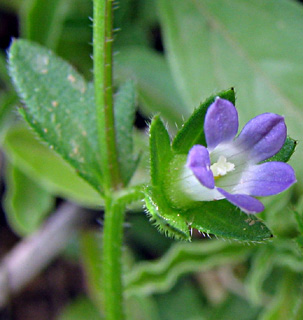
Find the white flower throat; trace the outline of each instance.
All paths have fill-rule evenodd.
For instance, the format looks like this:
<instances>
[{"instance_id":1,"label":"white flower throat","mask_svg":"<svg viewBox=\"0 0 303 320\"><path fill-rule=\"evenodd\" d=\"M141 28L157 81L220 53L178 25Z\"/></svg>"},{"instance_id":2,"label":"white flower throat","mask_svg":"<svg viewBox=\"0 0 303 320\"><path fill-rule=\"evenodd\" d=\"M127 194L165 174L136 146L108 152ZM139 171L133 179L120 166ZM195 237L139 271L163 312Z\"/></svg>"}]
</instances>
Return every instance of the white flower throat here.
<instances>
[{"instance_id":1,"label":"white flower throat","mask_svg":"<svg viewBox=\"0 0 303 320\"><path fill-rule=\"evenodd\" d=\"M229 162L227 162L226 157L225 157L221 155L216 163L212 164L210 167L211 171L212 171L215 178L217 177L226 175L227 173L232 171L235 169L235 165L233 163Z\"/></svg>"}]
</instances>

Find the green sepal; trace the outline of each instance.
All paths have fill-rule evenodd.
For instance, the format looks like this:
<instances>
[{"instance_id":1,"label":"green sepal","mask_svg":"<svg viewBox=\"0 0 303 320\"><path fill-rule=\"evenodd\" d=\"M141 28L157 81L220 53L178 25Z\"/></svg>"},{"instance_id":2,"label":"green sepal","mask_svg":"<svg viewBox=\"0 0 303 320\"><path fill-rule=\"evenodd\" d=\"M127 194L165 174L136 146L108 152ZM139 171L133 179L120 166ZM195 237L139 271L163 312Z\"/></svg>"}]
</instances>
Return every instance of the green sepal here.
<instances>
[{"instance_id":1,"label":"green sepal","mask_svg":"<svg viewBox=\"0 0 303 320\"><path fill-rule=\"evenodd\" d=\"M159 114L153 118L150 128L150 150L151 160L150 164L151 168L151 180L152 186L145 189L145 204L150 216L151 221L156 225L160 232L162 232L168 236L179 239L190 240L189 229L183 217L179 215L179 212L173 209L169 204L164 194L165 175L173 155L171 149L169 134L159 116Z\"/></svg>"},{"instance_id":2,"label":"green sepal","mask_svg":"<svg viewBox=\"0 0 303 320\"><path fill-rule=\"evenodd\" d=\"M228 100L234 104L235 104L235 93L233 87L231 89L224 91L212 96L207 99L195 110L191 116L185 123L181 129L177 134L174 139L172 143L172 148L174 152L181 154L187 154L194 145L198 144L206 146L204 131L204 121L206 113L208 108L214 101L216 97Z\"/></svg>"},{"instance_id":3,"label":"green sepal","mask_svg":"<svg viewBox=\"0 0 303 320\"><path fill-rule=\"evenodd\" d=\"M77 173L94 187L97 191L102 192L101 188L102 180L100 166L100 159L97 133L94 94L93 84L88 84L82 76L70 65L45 48L25 40L15 40L12 45L9 54L9 63L10 73L16 88L26 105L25 109L21 109L21 113L29 124L39 136L43 140L75 168Z\"/></svg>"},{"instance_id":4,"label":"green sepal","mask_svg":"<svg viewBox=\"0 0 303 320\"><path fill-rule=\"evenodd\" d=\"M150 220L156 227L159 231L169 237L182 240L189 240L191 239L188 226L184 217L179 211L172 208L166 200L161 191L151 188L146 188L145 193L145 204L149 214Z\"/></svg>"},{"instance_id":5,"label":"green sepal","mask_svg":"<svg viewBox=\"0 0 303 320\"><path fill-rule=\"evenodd\" d=\"M161 120L159 115L156 115L153 119L150 128L150 151L151 179L152 185L157 187L161 186L165 179L164 178L168 165L172 158L173 154L171 150L170 139L169 135L162 121Z\"/></svg>"},{"instance_id":6,"label":"green sepal","mask_svg":"<svg viewBox=\"0 0 303 320\"><path fill-rule=\"evenodd\" d=\"M117 146L118 158L120 166L121 173L124 185L127 185L132 177L137 167L140 157L133 155L133 125L135 118L136 104L136 100L135 87L133 81L128 81L120 87L118 91L115 96L115 122L116 132Z\"/></svg>"},{"instance_id":7,"label":"green sepal","mask_svg":"<svg viewBox=\"0 0 303 320\"><path fill-rule=\"evenodd\" d=\"M218 237L222 237L244 241L262 241L271 238L272 234L268 228L256 216L243 213L239 208L234 206L226 200L221 200L217 201L202 202L195 208L188 210L185 215L188 223L191 227L197 229L200 233L213 234Z\"/></svg>"},{"instance_id":8,"label":"green sepal","mask_svg":"<svg viewBox=\"0 0 303 320\"><path fill-rule=\"evenodd\" d=\"M277 161L282 162L288 162L295 150L297 145L297 141L288 136L287 137L284 144L278 153L263 162Z\"/></svg>"}]
</instances>

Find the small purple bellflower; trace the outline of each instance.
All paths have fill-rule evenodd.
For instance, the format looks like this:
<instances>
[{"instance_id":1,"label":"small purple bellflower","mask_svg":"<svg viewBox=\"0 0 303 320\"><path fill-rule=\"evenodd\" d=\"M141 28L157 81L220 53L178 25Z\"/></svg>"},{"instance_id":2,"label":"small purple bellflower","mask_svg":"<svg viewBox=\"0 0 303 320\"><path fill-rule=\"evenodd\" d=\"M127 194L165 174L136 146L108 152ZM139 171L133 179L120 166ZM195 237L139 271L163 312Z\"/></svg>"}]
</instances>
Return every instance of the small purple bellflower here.
<instances>
[{"instance_id":1,"label":"small purple bellflower","mask_svg":"<svg viewBox=\"0 0 303 320\"><path fill-rule=\"evenodd\" d=\"M201 201L212 201L226 198L230 202L238 207L243 211L251 214L260 212L264 210L263 204L253 196L260 197L274 195L284 191L297 181L292 166L282 162L270 162L260 163L276 154L282 147L286 139L287 131L283 116L271 113L264 113L250 120L244 127L239 135L235 138L238 131L238 114L234 105L227 100L217 97L208 109L205 117L204 128L207 148L201 145L194 145L189 152L186 165L182 173L182 188L192 200Z\"/></svg>"}]
</instances>

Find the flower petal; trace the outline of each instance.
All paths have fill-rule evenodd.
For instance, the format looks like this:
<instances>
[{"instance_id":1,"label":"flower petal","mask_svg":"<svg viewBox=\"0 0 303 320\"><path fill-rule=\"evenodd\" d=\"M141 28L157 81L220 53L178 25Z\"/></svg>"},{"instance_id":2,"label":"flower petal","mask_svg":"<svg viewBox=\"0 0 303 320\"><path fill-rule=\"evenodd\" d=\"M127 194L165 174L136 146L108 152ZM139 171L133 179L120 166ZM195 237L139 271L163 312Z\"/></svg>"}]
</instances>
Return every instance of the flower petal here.
<instances>
[{"instance_id":1,"label":"flower petal","mask_svg":"<svg viewBox=\"0 0 303 320\"><path fill-rule=\"evenodd\" d=\"M223 199L224 197L216 188L210 189L201 184L201 183L187 166L184 166L183 170L181 172L180 178L177 182L180 189L183 194L192 200L197 201L211 201L216 200Z\"/></svg>"},{"instance_id":2,"label":"flower petal","mask_svg":"<svg viewBox=\"0 0 303 320\"><path fill-rule=\"evenodd\" d=\"M285 141L287 132L286 126L283 117L279 115L271 113L264 113L250 120L245 126L239 135L236 141L238 146L241 146L242 152L247 151L249 152L249 157L256 163L264 160L269 158L278 152L282 147Z\"/></svg>"},{"instance_id":3,"label":"flower petal","mask_svg":"<svg viewBox=\"0 0 303 320\"><path fill-rule=\"evenodd\" d=\"M237 133L238 129L238 114L236 109L234 105L229 101L218 97L212 105L208 109L205 117L204 128L205 136L207 144L208 149L211 151L219 144L223 142L229 142L234 138Z\"/></svg>"},{"instance_id":4,"label":"flower petal","mask_svg":"<svg viewBox=\"0 0 303 320\"><path fill-rule=\"evenodd\" d=\"M208 150L203 146L201 145L196 145L192 147L192 148L189 152L187 160L187 167L192 171L196 178L200 181L202 185L208 188L213 189L215 185L214 178L213 174L210 168L211 163Z\"/></svg>"},{"instance_id":5,"label":"flower petal","mask_svg":"<svg viewBox=\"0 0 303 320\"><path fill-rule=\"evenodd\" d=\"M231 194L220 188L216 189L223 195L224 195L227 200L233 204L237 206L243 211L251 214L258 213L264 210L264 205L258 200L248 195L240 194Z\"/></svg>"},{"instance_id":6,"label":"flower petal","mask_svg":"<svg viewBox=\"0 0 303 320\"><path fill-rule=\"evenodd\" d=\"M277 194L285 190L289 187L296 182L295 172L291 166L285 163L281 162L269 162L258 165L250 166L248 170L244 172L242 176L238 186L233 190L237 193L243 193L248 194L254 196L268 196Z\"/></svg>"}]
</instances>

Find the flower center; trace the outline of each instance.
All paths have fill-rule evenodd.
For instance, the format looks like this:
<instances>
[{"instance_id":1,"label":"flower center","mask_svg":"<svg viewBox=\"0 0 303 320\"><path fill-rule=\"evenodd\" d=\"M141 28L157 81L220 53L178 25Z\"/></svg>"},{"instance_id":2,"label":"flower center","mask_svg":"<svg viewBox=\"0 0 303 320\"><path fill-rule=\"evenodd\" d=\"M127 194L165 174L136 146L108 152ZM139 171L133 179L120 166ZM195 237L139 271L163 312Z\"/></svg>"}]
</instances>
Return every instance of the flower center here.
<instances>
[{"instance_id":1,"label":"flower center","mask_svg":"<svg viewBox=\"0 0 303 320\"><path fill-rule=\"evenodd\" d=\"M212 171L215 178L217 177L226 175L229 172L234 170L235 169L235 165L233 163L229 162L227 162L226 157L225 157L221 155L216 163L212 164L210 167L210 168Z\"/></svg>"}]
</instances>

